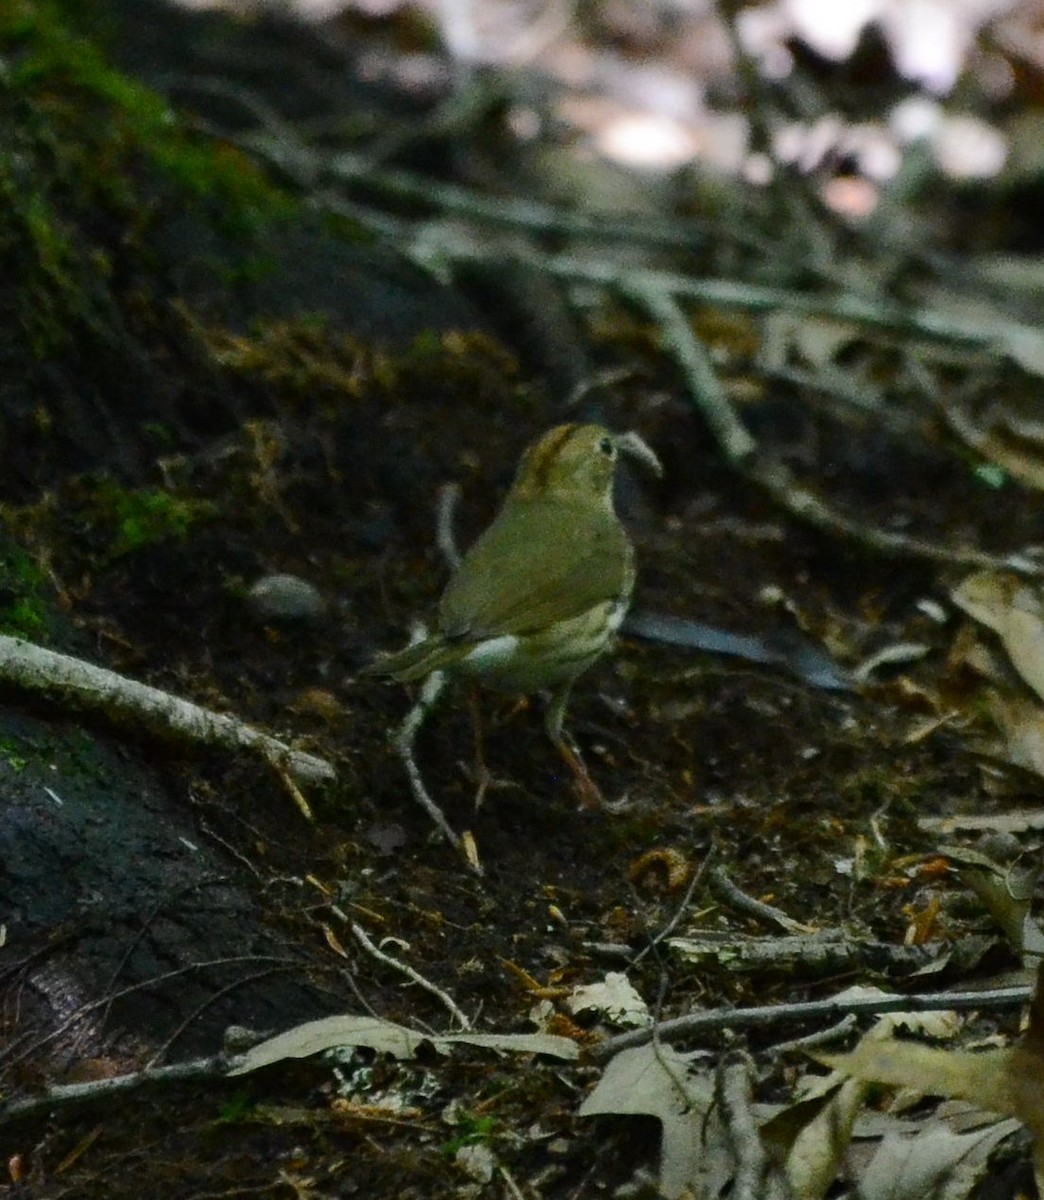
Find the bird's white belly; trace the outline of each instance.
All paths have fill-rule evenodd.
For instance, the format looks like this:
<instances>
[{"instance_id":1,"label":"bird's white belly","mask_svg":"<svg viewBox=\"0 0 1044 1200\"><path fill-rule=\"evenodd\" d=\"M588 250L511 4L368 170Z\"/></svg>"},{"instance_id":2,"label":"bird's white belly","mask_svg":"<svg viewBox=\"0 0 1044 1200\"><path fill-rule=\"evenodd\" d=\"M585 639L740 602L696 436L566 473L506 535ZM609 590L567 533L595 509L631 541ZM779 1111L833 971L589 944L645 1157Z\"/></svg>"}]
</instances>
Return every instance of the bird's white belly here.
<instances>
[{"instance_id":1,"label":"bird's white belly","mask_svg":"<svg viewBox=\"0 0 1044 1200\"><path fill-rule=\"evenodd\" d=\"M456 669L495 689L512 692L528 693L552 687L585 671L610 645L626 614L627 599L596 606L545 631L518 635L502 635L481 640L459 662Z\"/></svg>"},{"instance_id":2,"label":"bird's white belly","mask_svg":"<svg viewBox=\"0 0 1044 1200\"><path fill-rule=\"evenodd\" d=\"M478 642L462 661L462 665L468 673L482 674L487 671L494 671L499 667L511 664L516 658L520 639L513 635L503 635Z\"/></svg>"}]
</instances>

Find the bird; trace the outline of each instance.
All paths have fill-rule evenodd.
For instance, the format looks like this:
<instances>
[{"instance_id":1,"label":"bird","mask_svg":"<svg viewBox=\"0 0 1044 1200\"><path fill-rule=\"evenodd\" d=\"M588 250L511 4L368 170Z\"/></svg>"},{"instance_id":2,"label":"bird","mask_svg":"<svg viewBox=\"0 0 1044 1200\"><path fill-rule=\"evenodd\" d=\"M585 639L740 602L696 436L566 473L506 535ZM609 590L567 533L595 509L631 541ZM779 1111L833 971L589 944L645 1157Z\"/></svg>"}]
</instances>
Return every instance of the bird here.
<instances>
[{"instance_id":1,"label":"bird","mask_svg":"<svg viewBox=\"0 0 1044 1200\"><path fill-rule=\"evenodd\" d=\"M563 723L575 680L610 648L629 607L635 576L635 556L630 537L616 514L613 501L614 471L621 455L630 456L661 476L661 461L637 432L615 433L595 423L565 423L550 429L524 451L512 484L495 518L464 555L441 596L434 633L395 652L379 656L363 672L404 682L419 681L435 671L445 671L501 692L527 694L550 690L544 723L547 736L571 771L582 801L596 806L602 799Z\"/></svg>"}]
</instances>

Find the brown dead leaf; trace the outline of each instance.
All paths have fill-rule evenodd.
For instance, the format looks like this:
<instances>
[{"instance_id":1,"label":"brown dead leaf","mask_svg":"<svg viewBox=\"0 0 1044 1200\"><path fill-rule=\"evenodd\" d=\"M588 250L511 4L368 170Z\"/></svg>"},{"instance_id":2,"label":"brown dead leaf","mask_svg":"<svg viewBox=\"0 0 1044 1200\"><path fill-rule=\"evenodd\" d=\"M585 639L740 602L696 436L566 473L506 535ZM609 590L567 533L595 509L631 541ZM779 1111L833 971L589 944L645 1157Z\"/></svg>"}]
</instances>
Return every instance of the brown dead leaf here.
<instances>
[{"instance_id":1,"label":"brown dead leaf","mask_svg":"<svg viewBox=\"0 0 1044 1200\"><path fill-rule=\"evenodd\" d=\"M1039 589L1009 572L982 571L968 577L951 594L954 603L972 618L998 635L1016 671L1038 696L1044 699L1044 606Z\"/></svg>"},{"instance_id":2,"label":"brown dead leaf","mask_svg":"<svg viewBox=\"0 0 1044 1200\"><path fill-rule=\"evenodd\" d=\"M1013 765L1044 777L1044 709L1028 696L1011 693L1005 695L997 692L989 692L987 699L991 715L996 723L1004 738L1004 758Z\"/></svg>"},{"instance_id":3,"label":"brown dead leaf","mask_svg":"<svg viewBox=\"0 0 1044 1200\"><path fill-rule=\"evenodd\" d=\"M228 1075L246 1074L285 1060L309 1057L327 1050L349 1046L370 1048L398 1059L408 1059L414 1056L422 1045L431 1045L439 1054L449 1054L456 1044L487 1048L499 1053L544 1054L561 1059L574 1060L579 1052L576 1044L568 1039L547 1034L491 1034L464 1032L441 1033L423 1033L376 1017L343 1014L304 1023L255 1045L232 1062Z\"/></svg>"},{"instance_id":4,"label":"brown dead leaf","mask_svg":"<svg viewBox=\"0 0 1044 1200\"><path fill-rule=\"evenodd\" d=\"M1040 964L1027 1030L1018 1043L1011 1049L991 1049L980 1052L951 1051L908 1040L880 1039L867 1035L849 1055L822 1058L838 1073L860 1080L916 1089L922 1093L970 1100L981 1108L1018 1120L1031 1134L1038 1191L1044 1178L1044 983L1044 963Z\"/></svg>"},{"instance_id":5,"label":"brown dead leaf","mask_svg":"<svg viewBox=\"0 0 1044 1200\"><path fill-rule=\"evenodd\" d=\"M626 1114L652 1116L661 1121L662 1133L659 1189L668 1200L696 1197L700 1200L721 1194L732 1178L735 1164L714 1103L714 1076L710 1068L698 1065L700 1054L683 1054L669 1045L651 1044L624 1050L609 1062L601 1079L580 1107L580 1116Z\"/></svg>"},{"instance_id":6,"label":"brown dead leaf","mask_svg":"<svg viewBox=\"0 0 1044 1200\"><path fill-rule=\"evenodd\" d=\"M1034 962L1044 954L1044 933L1032 915L1032 905L1040 870L1036 863L1011 865L997 863L981 852L961 847L951 847L948 856L960 866L961 879L973 890L1005 935L1010 944L1018 953L1030 956Z\"/></svg>"}]
</instances>

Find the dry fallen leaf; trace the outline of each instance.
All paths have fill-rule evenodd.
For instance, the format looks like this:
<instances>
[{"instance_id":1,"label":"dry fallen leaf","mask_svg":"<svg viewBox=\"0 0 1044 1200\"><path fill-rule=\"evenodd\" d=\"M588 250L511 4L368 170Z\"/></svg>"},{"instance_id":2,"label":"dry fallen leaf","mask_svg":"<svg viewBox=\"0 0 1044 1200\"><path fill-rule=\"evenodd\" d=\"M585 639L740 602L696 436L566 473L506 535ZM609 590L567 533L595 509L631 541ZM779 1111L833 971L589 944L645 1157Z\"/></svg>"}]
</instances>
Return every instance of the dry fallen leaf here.
<instances>
[{"instance_id":1,"label":"dry fallen leaf","mask_svg":"<svg viewBox=\"0 0 1044 1200\"><path fill-rule=\"evenodd\" d=\"M1044 988L1044 962L1040 966L1027 1030L1015 1047L977 1052L951 1051L907 1040L864 1038L849 1055L822 1058L834 1070L855 1079L917 1089L921 1093L969 1100L983 1109L1018 1120L1031 1134L1038 1191L1044 1181Z\"/></svg>"},{"instance_id":2,"label":"dry fallen leaf","mask_svg":"<svg viewBox=\"0 0 1044 1200\"><path fill-rule=\"evenodd\" d=\"M998 635L1015 669L1040 698L1044 698L1044 606L1039 590L1012 573L983 571L966 578L951 594L954 603L968 615Z\"/></svg>"},{"instance_id":3,"label":"dry fallen leaf","mask_svg":"<svg viewBox=\"0 0 1044 1200\"><path fill-rule=\"evenodd\" d=\"M882 1138L871 1160L859 1178L859 1200L918 1200L929 1195L935 1200L965 1200L976 1191L989 1169L989 1157L1000 1142L1018 1132L1018 1122L1013 1120L992 1121L971 1132L954 1134L943 1122L933 1119L919 1124L912 1134L888 1133Z\"/></svg>"},{"instance_id":4,"label":"dry fallen leaf","mask_svg":"<svg viewBox=\"0 0 1044 1200\"><path fill-rule=\"evenodd\" d=\"M580 1107L580 1116L618 1114L652 1116L662 1123L661 1157L659 1187L666 1200L710 1200L721 1195L733 1176L734 1162L714 1104L714 1075L708 1068L696 1068L697 1054L683 1054L666 1044L650 1044L621 1051L608 1063L601 1079Z\"/></svg>"},{"instance_id":5,"label":"dry fallen leaf","mask_svg":"<svg viewBox=\"0 0 1044 1200\"><path fill-rule=\"evenodd\" d=\"M422 1044L431 1044L439 1053L448 1054L454 1044L466 1044L510 1053L538 1053L569 1060L575 1059L579 1053L577 1045L569 1039L548 1034L483 1034L466 1032L445 1034L424 1034L379 1018L344 1014L304 1023L260 1043L235 1060L229 1070L230 1075L245 1074L284 1060L308 1057L326 1050L344 1046L361 1046L402 1059L411 1058Z\"/></svg>"},{"instance_id":6,"label":"dry fallen leaf","mask_svg":"<svg viewBox=\"0 0 1044 1200\"><path fill-rule=\"evenodd\" d=\"M565 1001L566 1008L574 1015L594 1011L610 1024L625 1027L644 1027L652 1024L652 1016L646 1003L624 974L617 972L609 972L602 981L577 987Z\"/></svg>"},{"instance_id":7,"label":"dry fallen leaf","mask_svg":"<svg viewBox=\"0 0 1044 1200\"><path fill-rule=\"evenodd\" d=\"M961 878L975 893L1001 929L1012 947L1021 954L1030 956L1034 962L1044 955L1044 933L1032 915L1032 904L1040 871L1038 864L1006 866L995 862L981 852L961 847L947 847L944 853L959 866Z\"/></svg>"}]
</instances>

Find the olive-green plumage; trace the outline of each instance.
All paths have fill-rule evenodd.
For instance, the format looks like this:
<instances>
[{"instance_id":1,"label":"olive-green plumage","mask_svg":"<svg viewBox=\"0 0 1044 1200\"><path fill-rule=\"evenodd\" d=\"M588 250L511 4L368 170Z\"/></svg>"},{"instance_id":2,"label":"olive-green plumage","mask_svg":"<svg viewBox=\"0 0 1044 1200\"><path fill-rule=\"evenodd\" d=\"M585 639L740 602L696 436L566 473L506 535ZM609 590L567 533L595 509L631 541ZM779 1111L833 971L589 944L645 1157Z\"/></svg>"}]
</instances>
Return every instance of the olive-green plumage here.
<instances>
[{"instance_id":1,"label":"olive-green plumage","mask_svg":"<svg viewBox=\"0 0 1044 1200\"><path fill-rule=\"evenodd\" d=\"M378 660L365 670L405 681L421 679L435 670L450 670L500 690L527 693L547 688L557 689L546 719L549 735L576 771L580 760L562 738L562 721L571 683L609 647L626 612L634 580L634 552L629 538L612 507L614 465L620 452L631 454L659 472L659 462L636 434L615 435L597 424L568 424L550 430L524 453L514 482L496 518L465 555L440 600L436 632L432 636Z\"/></svg>"}]
</instances>

